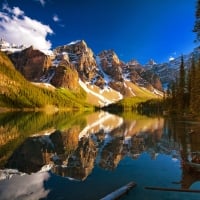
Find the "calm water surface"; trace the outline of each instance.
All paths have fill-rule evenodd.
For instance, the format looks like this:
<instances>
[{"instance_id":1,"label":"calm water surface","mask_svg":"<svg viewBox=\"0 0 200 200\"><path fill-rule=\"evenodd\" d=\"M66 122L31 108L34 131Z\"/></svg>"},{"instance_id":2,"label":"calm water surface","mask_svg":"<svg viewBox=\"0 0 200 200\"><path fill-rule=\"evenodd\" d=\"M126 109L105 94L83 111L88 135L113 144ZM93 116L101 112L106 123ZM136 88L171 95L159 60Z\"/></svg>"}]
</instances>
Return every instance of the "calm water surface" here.
<instances>
[{"instance_id":1,"label":"calm water surface","mask_svg":"<svg viewBox=\"0 0 200 200\"><path fill-rule=\"evenodd\" d=\"M175 119L165 119L161 117L149 117L131 113L125 113L120 116L115 115L104 112L98 112L89 114L85 113L67 113L45 114L37 112L38 113L9 113L0 115L0 200L35 200L39 199L56 200L98 200L124 185L132 181L136 182L137 186L121 199L128 200L132 199L137 200L145 199L150 200L160 199L165 200L195 200L200 199L200 193L194 193L148 190L144 188L147 186L183 189L200 189L200 168L196 158L194 166L194 152L200 152L200 123L193 121L186 121Z\"/></svg>"}]
</instances>

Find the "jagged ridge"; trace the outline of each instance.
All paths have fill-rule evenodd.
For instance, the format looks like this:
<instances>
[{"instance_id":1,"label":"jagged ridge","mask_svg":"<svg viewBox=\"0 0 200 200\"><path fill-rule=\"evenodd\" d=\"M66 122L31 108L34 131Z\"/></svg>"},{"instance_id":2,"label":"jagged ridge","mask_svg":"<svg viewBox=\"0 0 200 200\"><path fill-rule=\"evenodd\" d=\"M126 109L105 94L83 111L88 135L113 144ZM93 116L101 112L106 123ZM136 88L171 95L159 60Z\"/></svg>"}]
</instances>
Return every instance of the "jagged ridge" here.
<instances>
[{"instance_id":1,"label":"jagged ridge","mask_svg":"<svg viewBox=\"0 0 200 200\"><path fill-rule=\"evenodd\" d=\"M137 65L132 62L126 63L120 60L113 50L105 50L96 55L93 52L87 45L85 41L80 40L55 48L52 53L47 55L32 47L18 51L15 53L11 52L7 52L15 66L24 76L28 81L37 82L49 83L58 88L63 87L77 92L82 87L87 93L87 101L98 106L103 106L120 100L125 97L141 96L140 91L142 91L142 97L146 92L146 97L153 98L163 95L159 91L163 90L158 76L153 73L149 70L145 69L138 63Z\"/></svg>"}]
</instances>

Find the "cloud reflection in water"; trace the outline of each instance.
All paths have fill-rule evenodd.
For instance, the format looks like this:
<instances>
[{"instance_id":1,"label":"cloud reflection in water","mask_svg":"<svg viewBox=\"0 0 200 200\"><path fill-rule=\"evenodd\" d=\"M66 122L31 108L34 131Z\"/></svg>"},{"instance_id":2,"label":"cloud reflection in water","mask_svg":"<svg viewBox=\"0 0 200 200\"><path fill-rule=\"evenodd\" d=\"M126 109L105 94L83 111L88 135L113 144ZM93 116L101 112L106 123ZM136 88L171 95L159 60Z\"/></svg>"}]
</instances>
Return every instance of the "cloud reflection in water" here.
<instances>
[{"instance_id":1,"label":"cloud reflection in water","mask_svg":"<svg viewBox=\"0 0 200 200\"><path fill-rule=\"evenodd\" d=\"M44 182L48 180L50 176L48 172L43 172L39 173L33 173L35 174L21 176L17 175L13 176L12 179L0 181L0 199L5 200L35 200L43 198L47 196L50 191L49 190L45 190L44 186Z\"/></svg>"}]
</instances>

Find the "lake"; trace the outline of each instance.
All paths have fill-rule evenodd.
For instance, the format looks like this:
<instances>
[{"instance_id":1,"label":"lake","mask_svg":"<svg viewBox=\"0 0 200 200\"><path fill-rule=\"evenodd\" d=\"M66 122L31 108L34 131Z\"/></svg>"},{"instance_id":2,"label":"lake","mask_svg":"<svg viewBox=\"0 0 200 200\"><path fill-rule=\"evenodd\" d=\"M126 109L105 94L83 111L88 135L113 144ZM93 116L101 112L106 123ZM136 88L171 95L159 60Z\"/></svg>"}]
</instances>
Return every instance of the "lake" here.
<instances>
[{"instance_id":1,"label":"lake","mask_svg":"<svg viewBox=\"0 0 200 200\"><path fill-rule=\"evenodd\" d=\"M14 112L0 114L0 200L35 200L39 199L56 200L97 200L102 198L110 193L132 181L138 184L127 194L120 199L127 200L139 200L143 199L152 200L158 199L167 200L199 200L199 193L189 192L149 190L144 187L151 187L168 188L190 190L200 190L200 165L198 161L198 152L200 152L200 123L195 121L188 121L171 118L166 118L155 116L151 117L134 113L123 113L118 116L106 112L84 113L63 113L46 114L38 112Z\"/></svg>"}]
</instances>

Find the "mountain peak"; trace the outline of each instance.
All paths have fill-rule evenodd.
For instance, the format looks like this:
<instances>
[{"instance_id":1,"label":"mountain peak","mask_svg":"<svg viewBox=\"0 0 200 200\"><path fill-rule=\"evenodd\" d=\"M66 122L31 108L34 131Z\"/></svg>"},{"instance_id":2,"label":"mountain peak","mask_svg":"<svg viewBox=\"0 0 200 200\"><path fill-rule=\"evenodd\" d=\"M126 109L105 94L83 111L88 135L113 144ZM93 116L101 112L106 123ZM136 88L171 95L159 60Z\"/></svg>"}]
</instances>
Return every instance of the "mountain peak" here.
<instances>
[{"instance_id":1,"label":"mountain peak","mask_svg":"<svg viewBox=\"0 0 200 200\"><path fill-rule=\"evenodd\" d=\"M2 38L0 40L0 51L6 51L15 52L20 51L28 47L25 46L23 45L18 45L9 43L9 42Z\"/></svg>"},{"instance_id":2,"label":"mountain peak","mask_svg":"<svg viewBox=\"0 0 200 200\"><path fill-rule=\"evenodd\" d=\"M120 60L113 49L105 50L95 56L91 48L89 48L84 40L76 40L62 46L60 46L54 49L52 55L47 55L38 50L35 50L32 46L19 53L10 54L10 57L18 70L30 81L38 81L48 83L50 83L56 87L63 87L72 90L76 88L78 90L80 85L88 94L88 102L90 102L100 106L106 105L109 103L115 102L124 97L138 96L144 94L144 90L141 88L146 88L145 92L152 97L156 97L153 89L163 89L157 85L159 85L159 80L143 68L143 66L139 64L137 60L132 60L129 65Z\"/></svg>"},{"instance_id":3,"label":"mountain peak","mask_svg":"<svg viewBox=\"0 0 200 200\"><path fill-rule=\"evenodd\" d=\"M75 40L77 41L73 41L65 45L57 47L56 49L55 47L54 53L59 54L57 53L62 53L64 52L72 55L73 54L80 55L87 52L87 53L91 53L93 56L93 53L91 49L87 46L87 43L83 40Z\"/></svg>"},{"instance_id":4,"label":"mountain peak","mask_svg":"<svg viewBox=\"0 0 200 200\"><path fill-rule=\"evenodd\" d=\"M157 63L152 59L150 59L148 63L150 65L156 65Z\"/></svg>"},{"instance_id":5,"label":"mountain peak","mask_svg":"<svg viewBox=\"0 0 200 200\"><path fill-rule=\"evenodd\" d=\"M71 41L71 42L67 44L67 46L76 45L78 44L79 45L87 46L86 42L83 40L74 40L76 41Z\"/></svg>"},{"instance_id":6,"label":"mountain peak","mask_svg":"<svg viewBox=\"0 0 200 200\"><path fill-rule=\"evenodd\" d=\"M99 53L98 56L102 58L102 59L105 58L109 61L107 62L115 62L116 64L120 64L120 61L117 55L114 50L110 49L108 50L104 50Z\"/></svg>"},{"instance_id":7,"label":"mountain peak","mask_svg":"<svg viewBox=\"0 0 200 200\"><path fill-rule=\"evenodd\" d=\"M134 66L139 65L141 64L135 59L130 60L127 64L130 66Z\"/></svg>"}]
</instances>

